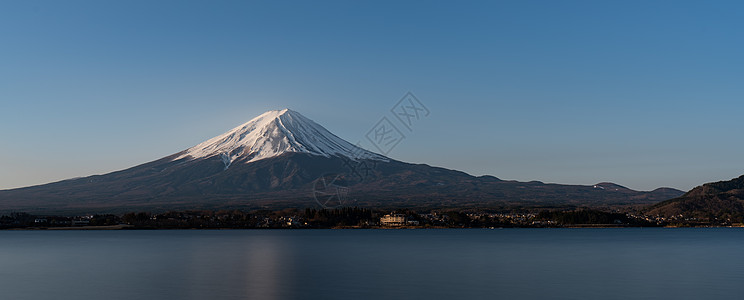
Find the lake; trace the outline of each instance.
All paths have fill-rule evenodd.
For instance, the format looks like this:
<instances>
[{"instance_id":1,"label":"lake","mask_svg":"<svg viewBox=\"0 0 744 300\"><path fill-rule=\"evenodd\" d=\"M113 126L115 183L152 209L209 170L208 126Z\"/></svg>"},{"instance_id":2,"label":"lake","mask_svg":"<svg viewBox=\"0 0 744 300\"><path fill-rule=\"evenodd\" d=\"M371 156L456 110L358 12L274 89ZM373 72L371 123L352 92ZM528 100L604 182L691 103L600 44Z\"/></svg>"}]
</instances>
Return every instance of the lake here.
<instances>
[{"instance_id":1,"label":"lake","mask_svg":"<svg viewBox=\"0 0 744 300\"><path fill-rule=\"evenodd\" d=\"M735 299L744 296L744 228L701 228L679 229L649 228L605 229L493 229L391 230L177 230L67 231L0 231L0 299L382 299Z\"/></svg>"}]
</instances>

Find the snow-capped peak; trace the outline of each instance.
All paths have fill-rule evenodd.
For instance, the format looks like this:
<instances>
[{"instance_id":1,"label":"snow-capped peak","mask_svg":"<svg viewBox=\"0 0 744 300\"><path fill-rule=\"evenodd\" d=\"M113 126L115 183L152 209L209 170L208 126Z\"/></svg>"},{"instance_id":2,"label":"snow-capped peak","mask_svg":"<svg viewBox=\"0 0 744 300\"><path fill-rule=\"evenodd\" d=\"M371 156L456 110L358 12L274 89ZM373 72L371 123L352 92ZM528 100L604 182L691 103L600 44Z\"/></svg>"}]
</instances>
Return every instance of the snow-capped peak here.
<instances>
[{"instance_id":1,"label":"snow-capped peak","mask_svg":"<svg viewBox=\"0 0 744 300\"><path fill-rule=\"evenodd\" d=\"M383 156L360 148L336 136L318 124L297 112L287 109L269 111L227 132L188 149L174 159L190 158L194 159L218 156L223 160L226 169L238 159L246 163L277 156L288 152L303 153L328 157L335 156L341 156L355 160L361 159L388 160Z\"/></svg>"}]
</instances>

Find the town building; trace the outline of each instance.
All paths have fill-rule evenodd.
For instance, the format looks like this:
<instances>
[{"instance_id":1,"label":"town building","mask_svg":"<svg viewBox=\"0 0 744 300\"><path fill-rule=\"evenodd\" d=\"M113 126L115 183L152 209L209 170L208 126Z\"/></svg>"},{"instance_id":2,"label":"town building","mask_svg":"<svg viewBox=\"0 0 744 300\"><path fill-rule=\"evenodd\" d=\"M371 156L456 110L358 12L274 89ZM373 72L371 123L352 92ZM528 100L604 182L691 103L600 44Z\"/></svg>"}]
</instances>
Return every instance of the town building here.
<instances>
[{"instance_id":1,"label":"town building","mask_svg":"<svg viewBox=\"0 0 744 300\"><path fill-rule=\"evenodd\" d=\"M407 217L403 214L389 214L382 216L379 223L383 226L392 226L390 227L398 226L402 226L406 225Z\"/></svg>"}]
</instances>

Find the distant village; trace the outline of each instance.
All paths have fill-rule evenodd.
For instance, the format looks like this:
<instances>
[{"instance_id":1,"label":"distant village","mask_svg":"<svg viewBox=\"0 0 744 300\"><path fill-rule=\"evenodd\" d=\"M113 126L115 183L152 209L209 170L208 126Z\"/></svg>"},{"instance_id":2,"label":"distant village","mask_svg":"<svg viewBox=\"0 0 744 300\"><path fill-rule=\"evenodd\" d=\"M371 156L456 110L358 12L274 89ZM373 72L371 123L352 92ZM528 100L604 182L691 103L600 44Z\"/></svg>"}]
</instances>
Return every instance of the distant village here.
<instances>
[{"instance_id":1,"label":"distant village","mask_svg":"<svg viewBox=\"0 0 744 300\"><path fill-rule=\"evenodd\" d=\"M120 215L107 214L85 215L72 217L64 216L44 216L18 212L0 216L0 229L211 229L332 228L493 228L516 227L534 228L553 227L625 227L738 226L743 225L725 220L702 220L681 215L671 217L651 216L634 213L608 212L587 209L570 211L546 210L535 212L511 212L505 213L483 212L470 212L454 210L434 210L427 212L417 212L409 209L386 211L352 207L332 209L288 209L277 211L258 210L248 212L237 210L208 211L204 210L176 211L161 213L133 212Z\"/></svg>"}]
</instances>

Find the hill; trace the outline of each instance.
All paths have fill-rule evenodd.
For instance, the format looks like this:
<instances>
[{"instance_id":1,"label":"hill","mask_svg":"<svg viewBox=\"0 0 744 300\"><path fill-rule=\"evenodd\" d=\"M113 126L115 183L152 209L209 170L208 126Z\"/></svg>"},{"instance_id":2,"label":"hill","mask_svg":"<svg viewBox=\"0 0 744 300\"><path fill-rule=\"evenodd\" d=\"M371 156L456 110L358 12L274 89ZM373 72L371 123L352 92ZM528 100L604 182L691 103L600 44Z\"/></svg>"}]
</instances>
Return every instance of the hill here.
<instances>
[{"instance_id":1,"label":"hill","mask_svg":"<svg viewBox=\"0 0 744 300\"><path fill-rule=\"evenodd\" d=\"M653 215L658 215L667 217L678 216L685 218L692 218L707 221L727 221L735 223L739 223L744 222L744 175L731 180L708 183L697 187L684 194L683 196L656 204L649 207L646 214Z\"/></svg>"}]
</instances>

